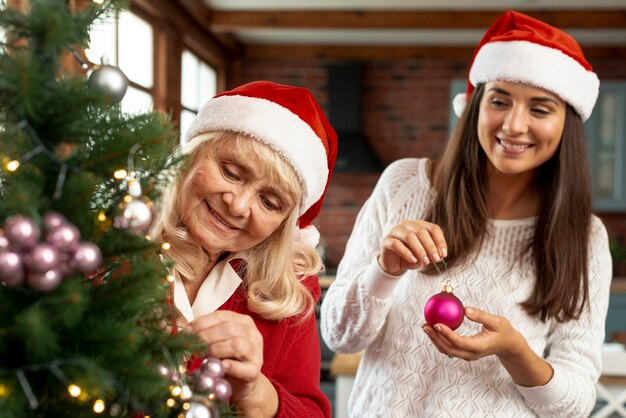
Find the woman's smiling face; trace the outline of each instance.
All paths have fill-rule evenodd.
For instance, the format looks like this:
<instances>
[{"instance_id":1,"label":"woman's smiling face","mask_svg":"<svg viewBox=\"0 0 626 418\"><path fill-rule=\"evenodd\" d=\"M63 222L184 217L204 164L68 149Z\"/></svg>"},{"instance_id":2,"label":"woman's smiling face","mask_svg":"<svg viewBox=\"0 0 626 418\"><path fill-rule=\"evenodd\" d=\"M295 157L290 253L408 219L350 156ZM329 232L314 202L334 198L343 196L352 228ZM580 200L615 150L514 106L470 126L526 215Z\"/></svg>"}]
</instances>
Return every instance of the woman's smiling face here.
<instances>
[{"instance_id":1,"label":"woman's smiling face","mask_svg":"<svg viewBox=\"0 0 626 418\"><path fill-rule=\"evenodd\" d=\"M560 144L564 127L566 110L566 103L555 95L545 90L523 84L499 81L486 83L484 93L481 100L478 121L478 135L481 146L494 169L498 172L507 175L534 174L538 167L550 159L556 152Z\"/></svg>"},{"instance_id":2,"label":"woman's smiling face","mask_svg":"<svg viewBox=\"0 0 626 418\"><path fill-rule=\"evenodd\" d=\"M180 206L182 219L194 240L209 254L220 254L226 252L237 252L252 248L274 233L294 209L295 202L292 195L266 176L267 170L258 158L250 158L242 154L227 142L216 148L209 141L199 152L182 185Z\"/></svg>"}]
</instances>

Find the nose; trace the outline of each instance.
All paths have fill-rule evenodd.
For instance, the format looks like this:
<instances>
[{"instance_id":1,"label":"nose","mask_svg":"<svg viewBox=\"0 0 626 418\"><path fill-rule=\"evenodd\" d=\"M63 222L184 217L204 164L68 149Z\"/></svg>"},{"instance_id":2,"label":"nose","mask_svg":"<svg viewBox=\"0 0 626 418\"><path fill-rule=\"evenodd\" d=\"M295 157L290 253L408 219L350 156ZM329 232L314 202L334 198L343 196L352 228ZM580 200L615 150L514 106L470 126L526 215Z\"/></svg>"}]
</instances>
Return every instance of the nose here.
<instances>
[{"instance_id":1,"label":"nose","mask_svg":"<svg viewBox=\"0 0 626 418\"><path fill-rule=\"evenodd\" d=\"M528 119L529 115L527 110L525 106L517 104L514 104L507 113L504 119L502 129L508 134L513 135L517 135L525 133L528 131Z\"/></svg>"},{"instance_id":2,"label":"nose","mask_svg":"<svg viewBox=\"0 0 626 418\"><path fill-rule=\"evenodd\" d=\"M253 191L247 188L241 187L225 193L223 195L223 199L227 206L228 212L230 215L238 217L246 217L249 215L254 195Z\"/></svg>"}]
</instances>

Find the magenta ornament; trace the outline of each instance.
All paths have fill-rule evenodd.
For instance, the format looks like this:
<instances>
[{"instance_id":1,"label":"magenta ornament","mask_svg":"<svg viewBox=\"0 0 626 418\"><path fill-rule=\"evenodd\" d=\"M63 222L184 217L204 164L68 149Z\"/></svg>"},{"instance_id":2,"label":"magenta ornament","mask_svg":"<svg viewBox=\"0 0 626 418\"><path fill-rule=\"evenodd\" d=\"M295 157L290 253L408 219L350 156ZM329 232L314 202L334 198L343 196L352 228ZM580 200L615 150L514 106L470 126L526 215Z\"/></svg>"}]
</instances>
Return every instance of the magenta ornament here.
<instances>
[{"instance_id":1,"label":"magenta ornament","mask_svg":"<svg viewBox=\"0 0 626 418\"><path fill-rule=\"evenodd\" d=\"M5 235L11 246L15 246L21 250L27 250L35 246L38 241L40 235L40 231L36 224L28 217L21 215L14 215L6 220L4 227Z\"/></svg>"},{"instance_id":2,"label":"magenta ornament","mask_svg":"<svg viewBox=\"0 0 626 418\"><path fill-rule=\"evenodd\" d=\"M60 251L67 252L75 251L80 242L80 232L75 226L69 223L63 223L46 235L46 241Z\"/></svg>"},{"instance_id":3,"label":"magenta ornament","mask_svg":"<svg viewBox=\"0 0 626 418\"><path fill-rule=\"evenodd\" d=\"M34 272L29 272L27 276L27 281L30 286L34 289L41 292L47 292L51 291L55 289L61 284L62 280L62 274L59 270L53 269L42 273Z\"/></svg>"},{"instance_id":4,"label":"magenta ornament","mask_svg":"<svg viewBox=\"0 0 626 418\"><path fill-rule=\"evenodd\" d=\"M46 234L49 234L60 226L68 223L67 219L59 213L55 212L49 212L44 215L43 220L43 227Z\"/></svg>"},{"instance_id":5,"label":"magenta ornament","mask_svg":"<svg viewBox=\"0 0 626 418\"><path fill-rule=\"evenodd\" d=\"M227 402L232 394L232 388L230 384L227 380L220 378L216 378L213 390L215 397L218 402Z\"/></svg>"},{"instance_id":6,"label":"magenta ornament","mask_svg":"<svg viewBox=\"0 0 626 418\"><path fill-rule=\"evenodd\" d=\"M32 248L29 252L24 255L24 261L29 271L41 273L57 268L60 261L60 257L58 251L51 245L44 243L39 243Z\"/></svg>"},{"instance_id":7,"label":"magenta ornament","mask_svg":"<svg viewBox=\"0 0 626 418\"><path fill-rule=\"evenodd\" d=\"M433 326L438 323L448 326L450 329L455 330L462 324L464 317L464 307L460 300L454 295L452 286L446 283L443 287L441 292L431 297L425 304L424 313L425 319L428 325Z\"/></svg>"},{"instance_id":8,"label":"magenta ornament","mask_svg":"<svg viewBox=\"0 0 626 418\"><path fill-rule=\"evenodd\" d=\"M89 242L81 242L78 246L74 255L75 268L82 273L88 273L92 272L98 268L102 260L102 255L100 249L96 244Z\"/></svg>"},{"instance_id":9,"label":"magenta ornament","mask_svg":"<svg viewBox=\"0 0 626 418\"><path fill-rule=\"evenodd\" d=\"M10 251L0 252L0 281L11 287L15 287L20 285L23 283L25 274L22 258L18 253Z\"/></svg>"}]
</instances>

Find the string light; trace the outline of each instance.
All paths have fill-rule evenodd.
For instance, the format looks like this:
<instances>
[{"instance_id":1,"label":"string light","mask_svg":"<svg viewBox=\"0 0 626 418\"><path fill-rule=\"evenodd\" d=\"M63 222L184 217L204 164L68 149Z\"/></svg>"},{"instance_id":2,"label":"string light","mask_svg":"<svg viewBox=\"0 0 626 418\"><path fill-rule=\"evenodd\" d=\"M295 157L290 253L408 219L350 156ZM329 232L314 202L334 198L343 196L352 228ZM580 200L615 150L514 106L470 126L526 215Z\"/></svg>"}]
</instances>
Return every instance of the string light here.
<instances>
[{"instance_id":1,"label":"string light","mask_svg":"<svg viewBox=\"0 0 626 418\"><path fill-rule=\"evenodd\" d=\"M178 386L175 386L171 388L171 394L174 396L179 396L182 392L182 388Z\"/></svg>"},{"instance_id":2,"label":"string light","mask_svg":"<svg viewBox=\"0 0 626 418\"><path fill-rule=\"evenodd\" d=\"M166 405L171 408L172 408L176 405L176 401L172 398L170 398L166 401Z\"/></svg>"},{"instance_id":3,"label":"string light","mask_svg":"<svg viewBox=\"0 0 626 418\"><path fill-rule=\"evenodd\" d=\"M171 283L175 281L175 277L173 275L169 274L167 277L167 281Z\"/></svg>"},{"instance_id":4,"label":"string light","mask_svg":"<svg viewBox=\"0 0 626 418\"><path fill-rule=\"evenodd\" d=\"M20 164L21 163L17 160L12 159L8 157L4 157L2 161L5 170L9 172L14 172L19 168Z\"/></svg>"},{"instance_id":5,"label":"string light","mask_svg":"<svg viewBox=\"0 0 626 418\"><path fill-rule=\"evenodd\" d=\"M124 199L124 202L128 203L132 201L133 199L133 197L129 195L125 195L127 196L124 196L123 201Z\"/></svg>"},{"instance_id":6,"label":"string light","mask_svg":"<svg viewBox=\"0 0 626 418\"><path fill-rule=\"evenodd\" d=\"M79 397L81 395L82 391L82 389L78 386L74 384L70 384L68 387L68 391L70 395L71 396L75 398Z\"/></svg>"},{"instance_id":7,"label":"string light","mask_svg":"<svg viewBox=\"0 0 626 418\"><path fill-rule=\"evenodd\" d=\"M0 383L0 397L2 397L8 395L8 389L5 385Z\"/></svg>"},{"instance_id":8,"label":"string light","mask_svg":"<svg viewBox=\"0 0 626 418\"><path fill-rule=\"evenodd\" d=\"M114 178L118 180L122 180L126 178L128 175L127 171L123 169L119 169L114 172Z\"/></svg>"},{"instance_id":9,"label":"string light","mask_svg":"<svg viewBox=\"0 0 626 418\"><path fill-rule=\"evenodd\" d=\"M99 414L100 413L104 412L105 408L105 402L99 399L94 402L93 409L94 412Z\"/></svg>"},{"instance_id":10,"label":"string light","mask_svg":"<svg viewBox=\"0 0 626 418\"><path fill-rule=\"evenodd\" d=\"M99 4L103 4L104 0L91 0L94 2L92 3Z\"/></svg>"},{"instance_id":11,"label":"string light","mask_svg":"<svg viewBox=\"0 0 626 418\"><path fill-rule=\"evenodd\" d=\"M105 212L104 211L100 211L97 218L99 220L97 221L103 222L107 220L107 217Z\"/></svg>"},{"instance_id":12,"label":"string light","mask_svg":"<svg viewBox=\"0 0 626 418\"><path fill-rule=\"evenodd\" d=\"M162 243L161 247L162 249L167 251L168 250L171 248L171 244L167 242L163 242L165 243Z\"/></svg>"},{"instance_id":13,"label":"string light","mask_svg":"<svg viewBox=\"0 0 626 418\"><path fill-rule=\"evenodd\" d=\"M191 406L190 403L185 402L182 406L183 409L186 410L190 409Z\"/></svg>"},{"instance_id":14,"label":"string light","mask_svg":"<svg viewBox=\"0 0 626 418\"><path fill-rule=\"evenodd\" d=\"M182 400L186 400L190 399L193 395L193 394L189 386L185 385L181 387L181 392L180 396Z\"/></svg>"}]
</instances>

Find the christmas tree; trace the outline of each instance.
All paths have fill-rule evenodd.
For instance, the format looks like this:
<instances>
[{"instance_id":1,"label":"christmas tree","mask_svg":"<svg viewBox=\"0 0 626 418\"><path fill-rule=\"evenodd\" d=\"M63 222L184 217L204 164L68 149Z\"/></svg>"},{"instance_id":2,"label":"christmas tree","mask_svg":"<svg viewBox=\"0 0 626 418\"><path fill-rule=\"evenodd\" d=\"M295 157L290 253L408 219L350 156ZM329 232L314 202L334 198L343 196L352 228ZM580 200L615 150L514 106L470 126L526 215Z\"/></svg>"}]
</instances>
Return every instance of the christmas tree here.
<instances>
[{"instance_id":1,"label":"christmas tree","mask_svg":"<svg viewBox=\"0 0 626 418\"><path fill-rule=\"evenodd\" d=\"M170 275L159 254L167 250L167 243L158 246L146 237L154 216L153 202L158 197L155 185L175 161L167 160L177 136L167 117L155 111L131 116L122 112L119 103L128 83L120 69L103 63L87 76L84 71L71 71L66 64L68 56L87 67L78 52L88 45L90 24L111 15L118 6L107 2L101 5L90 2L70 7L65 0L32 0L24 12L5 7L0 10L0 25L6 34L0 50L0 290L0 414L1 418L120 416L217 416L212 399L228 397L218 362L208 361L194 376L185 374L185 356L202 351L203 347L193 335L171 332Z\"/></svg>"}]
</instances>

